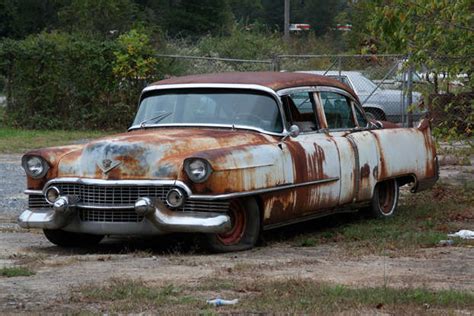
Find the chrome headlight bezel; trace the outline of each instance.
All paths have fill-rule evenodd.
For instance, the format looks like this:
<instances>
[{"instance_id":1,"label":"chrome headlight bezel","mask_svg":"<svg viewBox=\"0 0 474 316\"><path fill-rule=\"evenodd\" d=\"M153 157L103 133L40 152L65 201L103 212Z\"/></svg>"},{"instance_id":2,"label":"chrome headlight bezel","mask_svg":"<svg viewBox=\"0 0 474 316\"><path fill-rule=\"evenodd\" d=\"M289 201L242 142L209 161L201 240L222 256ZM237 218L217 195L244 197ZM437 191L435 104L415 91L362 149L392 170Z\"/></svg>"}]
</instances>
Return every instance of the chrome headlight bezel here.
<instances>
[{"instance_id":1,"label":"chrome headlight bezel","mask_svg":"<svg viewBox=\"0 0 474 316\"><path fill-rule=\"evenodd\" d=\"M208 179L212 172L212 168L210 164L207 160L200 158L189 158L184 161L184 168L187 175L190 180L195 183L203 183ZM201 175L198 174L201 173Z\"/></svg>"},{"instance_id":2,"label":"chrome headlight bezel","mask_svg":"<svg viewBox=\"0 0 474 316\"><path fill-rule=\"evenodd\" d=\"M27 175L34 179L40 179L44 177L47 173L49 171L50 167L46 160L40 156L32 155L26 155L22 157L22 166L25 171Z\"/></svg>"}]
</instances>

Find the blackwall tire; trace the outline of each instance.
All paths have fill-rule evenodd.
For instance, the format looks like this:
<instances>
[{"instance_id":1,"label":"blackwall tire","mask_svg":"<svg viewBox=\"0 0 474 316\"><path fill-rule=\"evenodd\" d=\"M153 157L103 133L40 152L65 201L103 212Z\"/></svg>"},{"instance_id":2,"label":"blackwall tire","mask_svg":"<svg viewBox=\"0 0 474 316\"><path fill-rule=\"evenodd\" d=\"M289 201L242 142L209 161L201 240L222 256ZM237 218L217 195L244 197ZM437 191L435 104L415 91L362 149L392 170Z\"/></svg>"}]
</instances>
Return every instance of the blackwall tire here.
<instances>
[{"instance_id":1,"label":"blackwall tire","mask_svg":"<svg viewBox=\"0 0 474 316\"><path fill-rule=\"evenodd\" d=\"M253 248L256 244L259 237L261 225L261 220L258 205L254 199L240 199L231 201L229 213L232 223L232 227L229 232L218 234L207 234L205 237L206 248L212 252L222 253L223 252L231 252L247 250Z\"/></svg>"},{"instance_id":2,"label":"blackwall tire","mask_svg":"<svg viewBox=\"0 0 474 316\"><path fill-rule=\"evenodd\" d=\"M44 234L49 241L54 244L61 247L85 247L97 245L105 237L102 235L97 235L78 233L69 232L61 230L57 230L43 229Z\"/></svg>"}]
</instances>

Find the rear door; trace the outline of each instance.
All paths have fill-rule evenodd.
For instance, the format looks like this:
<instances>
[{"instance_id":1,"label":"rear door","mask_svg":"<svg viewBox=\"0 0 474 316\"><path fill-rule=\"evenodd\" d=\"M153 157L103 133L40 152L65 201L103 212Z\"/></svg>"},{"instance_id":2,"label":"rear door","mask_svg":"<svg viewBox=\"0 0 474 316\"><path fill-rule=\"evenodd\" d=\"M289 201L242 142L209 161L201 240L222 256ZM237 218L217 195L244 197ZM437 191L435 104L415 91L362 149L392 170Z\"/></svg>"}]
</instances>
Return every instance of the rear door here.
<instances>
[{"instance_id":1,"label":"rear door","mask_svg":"<svg viewBox=\"0 0 474 316\"><path fill-rule=\"evenodd\" d=\"M340 163L340 192L341 192L338 205L342 205L354 202L367 200L371 198L373 188L376 182L379 161L378 148L374 137L371 132L365 129L367 122L356 102L348 93L340 89L328 88L326 89L322 88L315 96L318 109L322 114L322 127L336 144L338 151Z\"/></svg>"}]
</instances>

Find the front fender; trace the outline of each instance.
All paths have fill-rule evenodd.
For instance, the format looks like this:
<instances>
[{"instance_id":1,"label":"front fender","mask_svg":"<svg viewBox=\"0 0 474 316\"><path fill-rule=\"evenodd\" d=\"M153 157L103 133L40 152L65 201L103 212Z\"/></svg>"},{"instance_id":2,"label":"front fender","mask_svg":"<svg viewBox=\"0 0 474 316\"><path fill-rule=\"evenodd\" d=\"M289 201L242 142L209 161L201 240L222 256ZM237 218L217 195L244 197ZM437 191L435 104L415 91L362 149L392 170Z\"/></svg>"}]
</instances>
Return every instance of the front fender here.
<instances>
[{"instance_id":1,"label":"front fender","mask_svg":"<svg viewBox=\"0 0 474 316\"><path fill-rule=\"evenodd\" d=\"M293 183L293 169L287 167L291 165L291 157L288 151L284 151L276 144L269 144L250 146L238 146L195 153L192 157L206 159L211 165L213 172L207 181L201 184L192 184L193 192L200 193L207 193L220 194L234 192L242 192Z\"/></svg>"}]
</instances>

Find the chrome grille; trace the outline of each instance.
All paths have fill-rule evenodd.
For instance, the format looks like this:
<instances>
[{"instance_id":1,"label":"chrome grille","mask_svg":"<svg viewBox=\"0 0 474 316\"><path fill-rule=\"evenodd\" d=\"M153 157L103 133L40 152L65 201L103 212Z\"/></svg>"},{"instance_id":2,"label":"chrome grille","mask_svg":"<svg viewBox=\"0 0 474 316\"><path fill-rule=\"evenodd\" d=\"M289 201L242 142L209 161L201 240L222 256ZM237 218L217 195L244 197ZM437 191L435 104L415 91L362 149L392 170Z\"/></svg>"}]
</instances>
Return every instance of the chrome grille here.
<instances>
[{"instance_id":1,"label":"chrome grille","mask_svg":"<svg viewBox=\"0 0 474 316\"><path fill-rule=\"evenodd\" d=\"M60 190L61 195L73 195L79 197L78 211L80 220L91 222L139 222L143 220L143 216L138 216L133 209L135 201L140 197L158 198L165 203L167 192L175 186L129 186L123 185L111 186L69 183L59 183L54 185ZM191 211L202 212L228 212L230 201L186 200L185 204L175 211L193 212ZM43 195L29 195L29 208L45 208L52 207L45 199Z\"/></svg>"},{"instance_id":2,"label":"chrome grille","mask_svg":"<svg viewBox=\"0 0 474 316\"><path fill-rule=\"evenodd\" d=\"M39 195L33 194L28 196L28 204L29 208L47 208L52 206L48 203L43 195Z\"/></svg>"},{"instance_id":3,"label":"chrome grille","mask_svg":"<svg viewBox=\"0 0 474 316\"><path fill-rule=\"evenodd\" d=\"M79 197L80 203L91 207L96 206L107 206L128 207L132 207L138 198L143 197L159 198L160 200L164 201L168 192L174 186L109 186L81 184L67 183L56 184L62 195L73 195Z\"/></svg>"},{"instance_id":4,"label":"chrome grille","mask_svg":"<svg viewBox=\"0 0 474 316\"><path fill-rule=\"evenodd\" d=\"M88 209L80 209L79 214L80 220L84 222L140 222L145 218L141 215L137 215L133 209L115 210Z\"/></svg>"}]
</instances>

